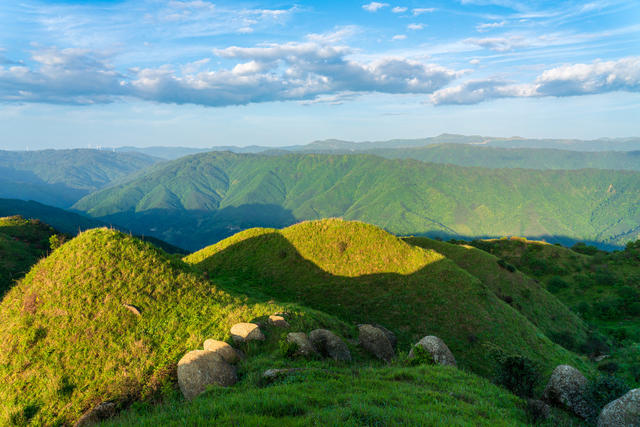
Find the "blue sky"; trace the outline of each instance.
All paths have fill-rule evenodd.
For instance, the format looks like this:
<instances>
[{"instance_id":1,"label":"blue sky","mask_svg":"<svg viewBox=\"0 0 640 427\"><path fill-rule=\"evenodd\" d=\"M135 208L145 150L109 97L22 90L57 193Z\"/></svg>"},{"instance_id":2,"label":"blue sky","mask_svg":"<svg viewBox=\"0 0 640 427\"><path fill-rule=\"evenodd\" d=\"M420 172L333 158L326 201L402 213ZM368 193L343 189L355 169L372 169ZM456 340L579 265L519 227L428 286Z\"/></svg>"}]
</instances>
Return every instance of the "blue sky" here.
<instances>
[{"instance_id":1,"label":"blue sky","mask_svg":"<svg viewBox=\"0 0 640 427\"><path fill-rule=\"evenodd\" d=\"M585 2L488 0L358 2L354 1L234 2L197 0L77 1L21 1L0 3L0 149L140 145L289 145L327 138L358 140L423 137L445 132L499 136L566 137L640 136L640 2L611 0Z\"/></svg>"}]
</instances>

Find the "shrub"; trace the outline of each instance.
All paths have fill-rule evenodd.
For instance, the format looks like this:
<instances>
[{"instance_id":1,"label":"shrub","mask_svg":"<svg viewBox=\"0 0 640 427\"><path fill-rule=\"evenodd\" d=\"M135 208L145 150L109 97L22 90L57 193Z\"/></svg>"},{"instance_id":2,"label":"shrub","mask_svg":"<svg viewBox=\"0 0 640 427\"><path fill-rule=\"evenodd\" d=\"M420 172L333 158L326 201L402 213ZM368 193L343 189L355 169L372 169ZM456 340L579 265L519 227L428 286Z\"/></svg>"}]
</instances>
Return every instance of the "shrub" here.
<instances>
[{"instance_id":1,"label":"shrub","mask_svg":"<svg viewBox=\"0 0 640 427\"><path fill-rule=\"evenodd\" d=\"M590 333L586 340L580 347L581 353L595 356L605 354L611 350L609 346L601 335L594 333Z\"/></svg>"},{"instance_id":2,"label":"shrub","mask_svg":"<svg viewBox=\"0 0 640 427\"><path fill-rule=\"evenodd\" d=\"M413 352L414 356L412 359L409 359L409 363L411 366L426 365L430 365L434 364L433 357L431 353L419 345L415 345L413 348Z\"/></svg>"},{"instance_id":3,"label":"shrub","mask_svg":"<svg viewBox=\"0 0 640 427\"><path fill-rule=\"evenodd\" d=\"M502 356L498 360L497 382L511 391L515 394L522 397L531 397L540 379L539 370L536 364L531 360L523 356Z\"/></svg>"},{"instance_id":4,"label":"shrub","mask_svg":"<svg viewBox=\"0 0 640 427\"><path fill-rule=\"evenodd\" d=\"M497 262L500 267L510 272L515 272L516 270L516 268L512 265L508 263L504 260L503 259L499 259Z\"/></svg>"},{"instance_id":5,"label":"shrub","mask_svg":"<svg viewBox=\"0 0 640 427\"><path fill-rule=\"evenodd\" d=\"M625 382L618 378L611 375L606 375L598 377L589 383L586 394L587 399L597 411L597 414L607 404L625 394L630 388Z\"/></svg>"},{"instance_id":6,"label":"shrub","mask_svg":"<svg viewBox=\"0 0 640 427\"><path fill-rule=\"evenodd\" d=\"M598 251L597 247L589 245L583 242L579 242L574 245L573 245L571 249L576 252L587 255L593 255L597 253Z\"/></svg>"},{"instance_id":7,"label":"shrub","mask_svg":"<svg viewBox=\"0 0 640 427\"><path fill-rule=\"evenodd\" d=\"M547 283L547 289L552 293L556 293L564 289L568 288L569 284L562 278L558 276L552 276Z\"/></svg>"},{"instance_id":8,"label":"shrub","mask_svg":"<svg viewBox=\"0 0 640 427\"><path fill-rule=\"evenodd\" d=\"M298 345L294 342L291 342L285 339L281 341L280 340L279 346L280 352L283 357L289 358L293 358L298 349Z\"/></svg>"},{"instance_id":9,"label":"shrub","mask_svg":"<svg viewBox=\"0 0 640 427\"><path fill-rule=\"evenodd\" d=\"M619 365L615 362L607 362L600 364L597 368L598 370L609 373L609 374L613 374L619 370Z\"/></svg>"},{"instance_id":10,"label":"shrub","mask_svg":"<svg viewBox=\"0 0 640 427\"><path fill-rule=\"evenodd\" d=\"M550 333L549 338L555 343L569 350L574 351L578 350L578 346L574 336L575 335L568 331L562 331L555 333Z\"/></svg>"}]
</instances>

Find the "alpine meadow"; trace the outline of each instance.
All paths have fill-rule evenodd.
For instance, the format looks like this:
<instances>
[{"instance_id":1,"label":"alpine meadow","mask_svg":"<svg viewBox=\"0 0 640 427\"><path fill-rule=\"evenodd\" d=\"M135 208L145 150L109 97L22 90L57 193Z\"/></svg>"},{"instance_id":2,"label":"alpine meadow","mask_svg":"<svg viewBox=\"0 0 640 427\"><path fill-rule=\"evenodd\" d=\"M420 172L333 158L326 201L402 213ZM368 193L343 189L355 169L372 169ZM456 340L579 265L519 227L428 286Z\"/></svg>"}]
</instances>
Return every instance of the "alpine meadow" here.
<instances>
[{"instance_id":1,"label":"alpine meadow","mask_svg":"<svg viewBox=\"0 0 640 427\"><path fill-rule=\"evenodd\" d=\"M24 0L0 5L0 426L489 426L640 427L640 12L640 3L620 0L430 0L338 2L249 0Z\"/></svg>"}]
</instances>

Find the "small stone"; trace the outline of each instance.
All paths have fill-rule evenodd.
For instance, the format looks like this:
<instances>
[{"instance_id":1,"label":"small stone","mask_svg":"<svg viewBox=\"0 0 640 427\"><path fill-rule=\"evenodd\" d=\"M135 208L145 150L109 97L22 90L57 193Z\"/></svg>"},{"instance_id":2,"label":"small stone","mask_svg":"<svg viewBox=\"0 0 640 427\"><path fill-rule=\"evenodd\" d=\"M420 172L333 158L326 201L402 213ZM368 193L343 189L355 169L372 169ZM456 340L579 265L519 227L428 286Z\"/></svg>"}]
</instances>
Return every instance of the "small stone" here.
<instances>
[{"instance_id":1,"label":"small stone","mask_svg":"<svg viewBox=\"0 0 640 427\"><path fill-rule=\"evenodd\" d=\"M455 358L445 343L439 338L435 336L425 336L417 343L411 349L408 357L411 359L415 357L415 347L420 347L430 353L433 358L433 361L437 364L453 366L457 366Z\"/></svg>"},{"instance_id":2,"label":"small stone","mask_svg":"<svg viewBox=\"0 0 640 427\"><path fill-rule=\"evenodd\" d=\"M310 332L309 339L314 349L324 357L329 357L337 361L343 361L347 362L351 361L351 354L346 344L339 337L329 330L323 329L317 329Z\"/></svg>"},{"instance_id":3,"label":"small stone","mask_svg":"<svg viewBox=\"0 0 640 427\"><path fill-rule=\"evenodd\" d=\"M253 323L239 323L232 326L230 331L233 341L237 343L241 343L253 341L257 340L260 341L264 341L265 339L264 335L257 324Z\"/></svg>"},{"instance_id":4,"label":"small stone","mask_svg":"<svg viewBox=\"0 0 640 427\"><path fill-rule=\"evenodd\" d=\"M237 350L225 342L211 339L207 339L203 345L204 350L214 352L220 355L227 363L234 364L238 363L241 359L241 358Z\"/></svg>"},{"instance_id":5,"label":"small stone","mask_svg":"<svg viewBox=\"0 0 640 427\"><path fill-rule=\"evenodd\" d=\"M296 345L297 349L293 356L299 356L308 357L313 355L317 353L310 341L307 335L303 332L292 332L287 334L287 341Z\"/></svg>"},{"instance_id":6,"label":"small stone","mask_svg":"<svg viewBox=\"0 0 640 427\"><path fill-rule=\"evenodd\" d=\"M226 387L234 385L237 381L237 376L235 368L224 360L219 354L211 351L201 350L196 350L188 353L179 361L177 369L178 384L185 398L191 400L206 390L209 385L216 385Z\"/></svg>"},{"instance_id":7,"label":"small stone","mask_svg":"<svg viewBox=\"0 0 640 427\"><path fill-rule=\"evenodd\" d=\"M283 316L277 315L270 315L268 319L270 325L281 328L289 328L290 326Z\"/></svg>"},{"instance_id":8,"label":"small stone","mask_svg":"<svg viewBox=\"0 0 640 427\"><path fill-rule=\"evenodd\" d=\"M269 369L262 374L263 378L271 381L279 377L285 376L289 374L304 370L301 368L286 368L282 369Z\"/></svg>"},{"instance_id":9,"label":"small stone","mask_svg":"<svg viewBox=\"0 0 640 427\"><path fill-rule=\"evenodd\" d=\"M123 306L129 310L132 313L137 316L140 316L141 314L141 313L140 309L133 305L129 304L123 304Z\"/></svg>"}]
</instances>

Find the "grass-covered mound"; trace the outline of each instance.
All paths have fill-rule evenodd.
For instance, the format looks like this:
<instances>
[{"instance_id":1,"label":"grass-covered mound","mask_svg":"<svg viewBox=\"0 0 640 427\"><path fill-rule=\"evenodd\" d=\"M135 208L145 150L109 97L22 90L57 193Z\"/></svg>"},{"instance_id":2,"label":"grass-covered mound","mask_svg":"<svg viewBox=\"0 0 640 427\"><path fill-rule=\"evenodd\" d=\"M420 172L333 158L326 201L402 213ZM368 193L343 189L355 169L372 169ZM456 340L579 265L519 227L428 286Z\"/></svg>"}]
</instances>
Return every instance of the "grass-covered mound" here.
<instances>
[{"instance_id":1,"label":"grass-covered mound","mask_svg":"<svg viewBox=\"0 0 640 427\"><path fill-rule=\"evenodd\" d=\"M562 361L582 367L582 362L565 350L554 344L524 316L496 295L490 288L438 252L410 245L377 227L361 223L333 219L301 223L281 230L269 229L248 230L184 258L224 285L257 296L304 304L355 323L380 323L398 334L400 346L405 349L425 335L434 334L444 339L462 366L485 375L493 375L496 353L519 354L538 362L544 371L548 371Z\"/></svg>"},{"instance_id":2,"label":"grass-covered mound","mask_svg":"<svg viewBox=\"0 0 640 427\"><path fill-rule=\"evenodd\" d=\"M577 341L583 342L587 337L588 327L582 320L557 298L548 292L535 280L516 269L511 264L475 247L464 244L453 244L422 237L411 237L405 239L408 243L437 251L453 261L460 267L479 279L497 295L503 300L515 308L553 340L556 336L569 333L574 336Z\"/></svg>"},{"instance_id":3,"label":"grass-covered mound","mask_svg":"<svg viewBox=\"0 0 640 427\"><path fill-rule=\"evenodd\" d=\"M26 220L19 216L0 218L0 298L12 286L15 280L23 276L37 261L47 253L50 247L50 238L57 233L53 228L37 220Z\"/></svg>"},{"instance_id":4,"label":"grass-covered mound","mask_svg":"<svg viewBox=\"0 0 640 427\"><path fill-rule=\"evenodd\" d=\"M231 389L214 389L188 404L178 397L159 407L142 407L128 412L106 424L112 426L203 425L252 425L269 426L330 425L336 426L385 425L476 425L498 426L524 425L529 422L522 401L506 391L477 376L453 368L438 366L400 367L366 367L352 368L319 366L296 373L287 378L259 388L250 382L244 382Z\"/></svg>"},{"instance_id":5,"label":"grass-covered mound","mask_svg":"<svg viewBox=\"0 0 640 427\"><path fill-rule=\"evenodd\" d=\"M640 385L640 329L640 241L629 242L623 251L605 252L585 244L577 244L571 249L542 242L518 238L473 241L472 244L503 259L537 280L594 328L594 334L584 342L574 336L573 332L560 335L564 345L577 351L596 355L605 354L611 355L598 365L602 370L622 376L631 384Z\"/></svg>"},{"instance_id":6,"label":"grass-covered mound","mask_svg":"<svg viewBox=\"0 0 640 427\"><path fill-rule=\"evenodd\" d=\"M195 273L189 266L147 243L113 230L96 229L80 234L34 266L25 278L8 292L0 304L0 418L0 425L30 422L37 425L71 424L86 410L101 402L112 400L123 406L136 399L151 398L170 386L175 375L175 365L186 351L200 348L206 338L224 339L229 337L229 328L232 324L285 310L292 313L291 326L303 331L322 324L344 334L345 326L326 315L271 303L259 303L244 297L231 295ZM135 314L124 305L135 306L141 314Z\"/></svg>"}]
</instances>

